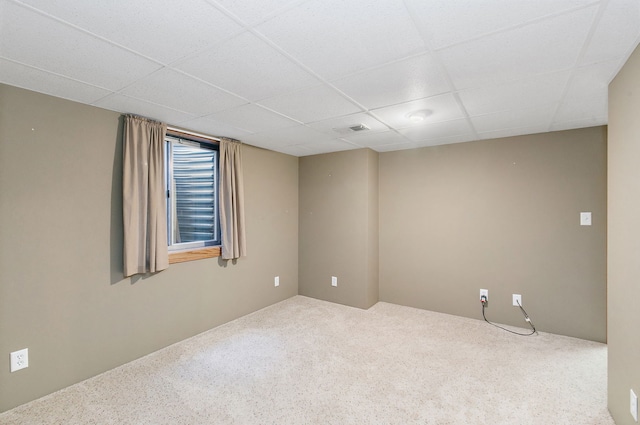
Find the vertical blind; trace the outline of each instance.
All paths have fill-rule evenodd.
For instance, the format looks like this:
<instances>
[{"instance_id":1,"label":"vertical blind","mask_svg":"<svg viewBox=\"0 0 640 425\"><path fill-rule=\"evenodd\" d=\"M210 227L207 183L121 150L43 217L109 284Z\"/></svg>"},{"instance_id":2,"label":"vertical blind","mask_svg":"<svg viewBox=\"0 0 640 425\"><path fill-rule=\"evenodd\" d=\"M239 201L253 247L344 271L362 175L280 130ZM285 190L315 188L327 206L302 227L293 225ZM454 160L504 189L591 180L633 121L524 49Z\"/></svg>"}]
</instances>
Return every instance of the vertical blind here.
<instances>
[{"instance_id":1,"label":"vertical blind","mask_svg":"<svg viewBox=\"0 0 640 425\"><path fill-rule=\"evenodd\" d=\"M171 165L172 163L170 197L172 207L170 211L175 216L169 221L174 227L170 233L173 237L172 244L187 243L201 241L217 241L219 236L217 213L217 177L218 151L208 146L193 142L178 139L168 138L170 149Z\"/></svg>"}]
</instances>

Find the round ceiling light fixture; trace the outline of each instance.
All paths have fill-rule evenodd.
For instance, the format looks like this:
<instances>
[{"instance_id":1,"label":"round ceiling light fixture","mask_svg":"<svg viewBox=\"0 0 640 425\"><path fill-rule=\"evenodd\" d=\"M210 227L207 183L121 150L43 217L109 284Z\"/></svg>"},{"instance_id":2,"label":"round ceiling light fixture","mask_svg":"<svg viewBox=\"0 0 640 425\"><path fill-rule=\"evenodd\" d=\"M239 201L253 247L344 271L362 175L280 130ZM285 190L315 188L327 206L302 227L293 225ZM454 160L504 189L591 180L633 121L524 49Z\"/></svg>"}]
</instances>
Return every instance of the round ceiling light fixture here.
<instances>
[{"instance_id":1,"label":"round ceiling light fixture","mask_svg":"<svg viewBox=\"0 0 640 425\"><path fill-rule=\"evenodd\" d=\"M429 116L433 114L433 111L428 109L423 109L425 110L420 110L412 112L408 114L407 113L407 118L412 122L417 123L423 121Z\"/></svg>"}]
</instances>

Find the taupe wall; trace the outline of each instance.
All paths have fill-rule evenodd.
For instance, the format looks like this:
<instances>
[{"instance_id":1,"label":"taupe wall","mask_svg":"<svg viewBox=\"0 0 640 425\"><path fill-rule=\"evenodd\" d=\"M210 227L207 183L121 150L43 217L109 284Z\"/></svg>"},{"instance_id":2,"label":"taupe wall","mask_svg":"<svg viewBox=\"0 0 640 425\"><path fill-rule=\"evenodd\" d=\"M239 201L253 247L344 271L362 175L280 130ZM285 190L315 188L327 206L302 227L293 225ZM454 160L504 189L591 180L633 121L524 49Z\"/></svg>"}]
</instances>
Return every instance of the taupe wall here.
<instances>
[{"instance_id":1,"label":"taupe wall","mask_svg":"<svg viewBox=\"0 0 640 425\"><path fill-rule=\"evenodd\" d=\"M640 395L640 226L640 214L640 46L609 86L608 210L609 214L608 231L608 402L610 410L617 424L622 425L635 423L629 411L629 390L633 389L636 395Z\"/></svg>"},{"instance_id":2,"label":"taupe wall","mask_svg":"<svg viewBox=\"0 0 640 425\"><path fill-rule=\"evenodd\" d=\"M606 127L584 129L386 153L380 154L380 300L457 315L482 319L479 288L489 289L488 317L493 321L527 327L518 308L512 306L512 293L522 294L524 306L539 330L598 341L606 341ZM580 211L592 211L592 227L580 227L579 216Z\"/></svg>"},{"instance_id":3,"label":"taupe wall","mask_svg":"<svg viewBox=\"0 0 640 425\"><path fill-rule=\"evenodd\" d=\"M121 161L120 116L116 113L0 84L0 317L0 393L0 412L119 365L243 315L298 294L298 158L245 146L244 150L248 256L233 264L211 259L173 265L168 270L146 278L122 279ZM29 347L30 368L9 374L9 352ZM275 289L272 278L280 275L280 286Z\"/></svg>"},{"instance_id":4,"label":"taupe wall","mask_svg":"<svg viewBox=\"0 0 640 425\"><path fill-rule=\"evenodd\" d=\"M300 202L299 257L299 293L303 295L366 309L378 301L378 154L367 149L349 151L303 157L299 159L299 198ZM338 277L338 287L331 287L331 276Z\"/></svg>"}]
</instances>

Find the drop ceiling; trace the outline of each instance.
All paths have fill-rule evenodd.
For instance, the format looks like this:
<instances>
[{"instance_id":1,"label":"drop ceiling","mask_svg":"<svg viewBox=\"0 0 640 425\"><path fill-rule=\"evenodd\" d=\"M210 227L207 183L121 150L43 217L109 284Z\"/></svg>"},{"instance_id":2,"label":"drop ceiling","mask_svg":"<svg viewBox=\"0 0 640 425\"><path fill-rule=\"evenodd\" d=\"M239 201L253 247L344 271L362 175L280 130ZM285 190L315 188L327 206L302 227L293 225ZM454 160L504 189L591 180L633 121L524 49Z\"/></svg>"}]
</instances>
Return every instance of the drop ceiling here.
<instances>
[{"instance_id":1,"label":"drop ceiling","mask_svg":"<svg viewBox=\"0 0 640 425\"><path fill-rule=\"evenodd\" d=\"M640 1L634 0L141 0L0 0L0 82L124 113L134 113L167 122L169 125L205 134L235 138L249 144L297 156L368 147L380 152L607 124L607 86L640 41ZM422 121L410 120L411 112L430 111ZM364 124L369 130L349 132L348 127Z\"/></svg>"}]
</instances>

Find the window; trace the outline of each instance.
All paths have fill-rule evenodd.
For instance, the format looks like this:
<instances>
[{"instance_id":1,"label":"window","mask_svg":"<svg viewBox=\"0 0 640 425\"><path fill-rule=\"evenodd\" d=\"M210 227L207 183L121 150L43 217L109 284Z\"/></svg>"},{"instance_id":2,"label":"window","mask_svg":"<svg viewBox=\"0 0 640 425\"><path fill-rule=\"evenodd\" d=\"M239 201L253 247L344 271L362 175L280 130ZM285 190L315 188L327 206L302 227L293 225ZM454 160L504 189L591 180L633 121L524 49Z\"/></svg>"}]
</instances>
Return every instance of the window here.
<instances>
[{"instance_id":1,"label":"window","mask_svg":"<svg viewBox=\"0 0 640 425\"><path fill-rule=\"evenodd\" d=\"M218 212L218 145L200 140L179 137L171 133L166 136L166 159L167 207L168 245L170 251L193 249L216 245L220 245L220 232Z\"/></svg>"}]
</instances>

